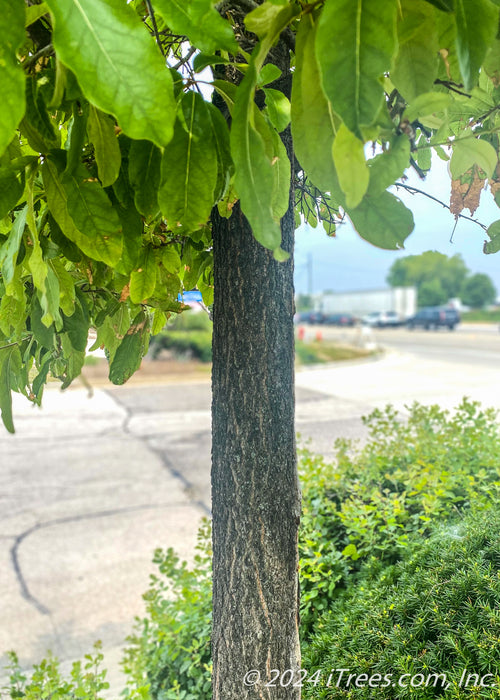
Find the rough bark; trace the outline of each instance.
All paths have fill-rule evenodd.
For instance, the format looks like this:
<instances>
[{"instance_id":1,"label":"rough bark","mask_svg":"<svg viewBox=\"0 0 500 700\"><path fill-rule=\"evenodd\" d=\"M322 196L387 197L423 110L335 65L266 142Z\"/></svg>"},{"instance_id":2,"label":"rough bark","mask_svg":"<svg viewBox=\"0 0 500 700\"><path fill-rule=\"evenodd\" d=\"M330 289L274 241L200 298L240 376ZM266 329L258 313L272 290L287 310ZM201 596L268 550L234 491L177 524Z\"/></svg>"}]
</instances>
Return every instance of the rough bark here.
<instances>
[{"instance_id":1,"label":"rough bark","mask_svg":"<svg viewBox=\"0 0 500 700\"><path fill-rule=\"evenodd\" d=\"M298 633L298 561L297 542L300 502L296 465L294 422L294 401L293 260L277 263L271 253L256 242L242 212L236 207L230 219L223 219L214 212L213 225L215 296L214 312L212 433L213 585L213 678L214 700L243 700L247 698L266 698L294 700L300 697L300 689L280 686L280 676L268 687L277 674L292 669L296 681L300 660ZM289 210L282 222L283 247L292 253L294 229L292 187ZM259 671L260 680L251 685L245 684L245 674L252 670ZM290 682L290 673L282 677L283 683ZM288 137L285 142L291 155L291 143Z\"/></svg>"}]
</instances>

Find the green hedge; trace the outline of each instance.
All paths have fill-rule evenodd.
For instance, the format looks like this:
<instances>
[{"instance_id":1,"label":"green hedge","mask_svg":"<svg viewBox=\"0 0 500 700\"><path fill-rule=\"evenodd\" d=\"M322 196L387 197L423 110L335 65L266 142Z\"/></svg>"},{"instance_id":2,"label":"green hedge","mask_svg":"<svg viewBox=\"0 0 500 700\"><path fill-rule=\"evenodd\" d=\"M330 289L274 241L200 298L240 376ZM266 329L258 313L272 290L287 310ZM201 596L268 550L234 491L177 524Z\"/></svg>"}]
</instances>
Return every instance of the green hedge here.
<instances>
[{"instance_id":1,"label":"green hedge","mask_svg":"<svg viewBox=\"0 0 500 700\"><path fill-rule=\"evenodd\" d=\"M491 510L441 527L428 541L414 544L402 563L381 571L379 562L367 567L357 583L333 605L330 613L319 621L317 631L305 651L303 662L313 680L304 684L303 698L352 698L358 700L380 696L385 700L415 698L422 700L443 696L447 698L499 698L500 691L500 513ZM326 687L332 669L330 686ZM339 669L349 669L341 675Z\"/></svg>"}]
</instances>

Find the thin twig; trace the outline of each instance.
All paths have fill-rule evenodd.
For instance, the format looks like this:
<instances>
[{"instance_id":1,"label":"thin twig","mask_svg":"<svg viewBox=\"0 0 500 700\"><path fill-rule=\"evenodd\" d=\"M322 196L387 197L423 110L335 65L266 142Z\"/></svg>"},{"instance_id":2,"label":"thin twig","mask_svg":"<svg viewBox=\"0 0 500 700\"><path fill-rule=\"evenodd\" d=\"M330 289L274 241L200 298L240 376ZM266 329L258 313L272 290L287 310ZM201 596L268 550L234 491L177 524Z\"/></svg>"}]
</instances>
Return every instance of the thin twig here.
<instances>
[{"instance_id":1,"label":"thin twig","mask_svg":"<svg viewBox=\"0 0 500 700\"><path fill-rule=\"evenodd\" d=\"M426 192L419 189L403 183L399 182L395 183L395 188L401 188L407 191L411 194L420 194L426 197L439 204L450 211L450 206L441 200ZM459 215L454 215L456 219L461 218L472 222L476 224L486 231L488 227L480 222L476 219L466 216L462 214L457 214Z\"/></svg>"},{"instance_id":2,"label":"thin twig","mask_svg":"<svg viewBox=\"0 0 500 700\"><path fill-rule=\"evenodd\" d=\"M500 105L496 105L493 107L480 117L479 117L468 125L470 127L476 126L476 125L481 123L491 115L491 114L500 109Z\"/></svg>"},{"instance_id":3,"label":"thin twig","mask_svg":"<svg viewBox=\"0 0 500 700\"><path fill-rule=\"evenodd\" d=\"M410 159L410 163L413 168L417 173L419 177L423 180L426 178L426 172L418 166L418 165L412 156Z\"/></svg>"},{"instance_id":4,"label":"thin twig","mask_svg":"<svg viewBox=\"0 0 500 700\"><path fill-rule=\"evenodd\" d=\"M450 81L445 81L440 79L436 79L433 84L441 85L458 94L464 96L468 98L472 98L472 95L458 89L459 88L463 87L463 85L454 83Z\"/></svg>"},{"instance_id":5,"label":"thin twig","mask_svg":"<svg viewBox=\"0 0 500 700\"><path fill-rule=\"evenodd\" d=\"M196 47L191 47L186 55L175 64L172 68L173 70L177 70L188 62L193 55L197 50Z\"/></svg>"},{"instance_id":6,"label":"thin twig","mask_svg":"<svg viewBox=\"0 0 500 700\"><path fill-rule=\"evenodd\" d=\"M165 53L163 48L159 34L154 13L150 0L145 0L145 2L149 16L150 16L154 34L158 45L163 56L165 57Z\"/></svg>"},{"instance_id":7,"label":"thin twig","mask_svg":"<svg viewBox=\"0 0 500 700\"><path fill-rule=\"evenodd\" d=\"M42 58L47 57L54 55L54 48L52 44L48 44L33 55L26 59L22 64L23 68L26 70L28 70L34 65Z\"/></svg>"}]
</instances>

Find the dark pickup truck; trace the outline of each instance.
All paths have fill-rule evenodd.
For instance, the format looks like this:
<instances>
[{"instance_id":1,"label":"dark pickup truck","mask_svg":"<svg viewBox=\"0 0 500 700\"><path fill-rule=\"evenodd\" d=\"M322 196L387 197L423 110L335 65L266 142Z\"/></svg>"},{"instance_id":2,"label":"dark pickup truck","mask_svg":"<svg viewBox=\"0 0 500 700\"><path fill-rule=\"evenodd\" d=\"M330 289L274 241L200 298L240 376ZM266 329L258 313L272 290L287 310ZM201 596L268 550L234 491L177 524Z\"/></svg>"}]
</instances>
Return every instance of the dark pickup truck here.
<instances>
[{"instance_id":1,"label":"dark pickup truck","mask_svg":"<svg viewBox=\"0 0 500 700\"><path fill-rule=\"evenodd\" d=\"M407 320L406 324L409 330L416 328L421 327L427 330L433 328L437 330L441 327L446 327L450 330L454 330L456 325L460 322L460 316L456 309L449 307L427 307L421 309L412 317Z\"/></svg>"}]
</instances>

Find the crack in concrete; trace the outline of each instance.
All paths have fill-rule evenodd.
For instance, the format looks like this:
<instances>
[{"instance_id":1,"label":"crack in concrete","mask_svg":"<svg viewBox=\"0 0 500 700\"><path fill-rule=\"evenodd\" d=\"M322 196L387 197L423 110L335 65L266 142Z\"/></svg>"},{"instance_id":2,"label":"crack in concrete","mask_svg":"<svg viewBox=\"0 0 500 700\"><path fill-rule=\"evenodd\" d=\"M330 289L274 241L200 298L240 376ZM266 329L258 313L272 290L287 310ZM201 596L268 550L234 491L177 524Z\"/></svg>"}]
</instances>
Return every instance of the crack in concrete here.
<instances>
[{"instance_id":1,"label":"crack in concrete","mask_svg":"<svg viewBox=\"0 0 500 700\"><path fill-rule=\"evenodd\" d=\"M150 504L138 506L131 506L109 510L76 515L59 518L39 523L34 525L15 537L15 540L10 550L10 556L13 569L20 588L22 597L42 614L50 616L51 612L47 607L32 594L26 581L19 559L19 550L21 545L30 535L40 530L68 523L113 516L129 512L134 512L164 508L176 505L176 507L190 505L183 503L176 504L168 503Z\"/></svg>"},{"instance_id":2,"label":"crack in concrete","mask_svg":"<svg viewBox=\"0 0 500 700\"><path fill-rule=\"evenodd\" d=\"M126 415L122 425L122 430L128 435L144 443L149 451L153 452L160 460L173 477L179 480L182 484L189 497L189 492L196 493L196 486L191 482L180 472L175 468L167 454L159 448L156 448L149 442L160 434L156 433L155 435L144 436L138 435L132 432L130 428L130 422L134 416L132 409L118 398L114 393L105 390L112 400L121 407L125 411ZM212 514L210 506L205 503L202 499L195 499L190 498L191 503L199 507L210 518Z\"/></svg>"}]
</instances>

